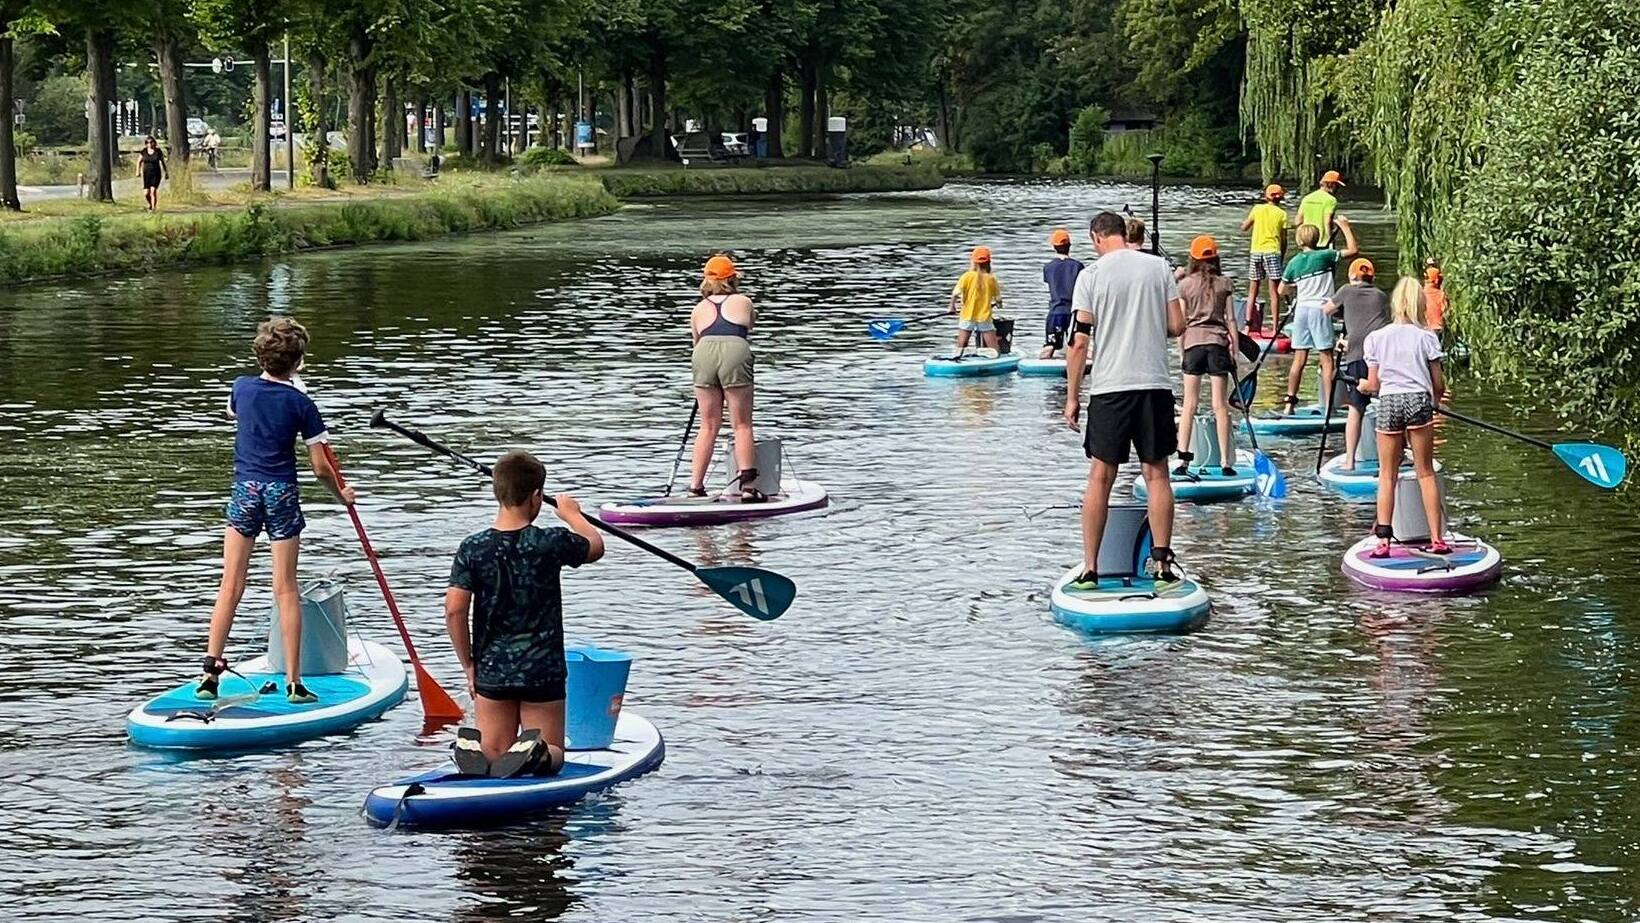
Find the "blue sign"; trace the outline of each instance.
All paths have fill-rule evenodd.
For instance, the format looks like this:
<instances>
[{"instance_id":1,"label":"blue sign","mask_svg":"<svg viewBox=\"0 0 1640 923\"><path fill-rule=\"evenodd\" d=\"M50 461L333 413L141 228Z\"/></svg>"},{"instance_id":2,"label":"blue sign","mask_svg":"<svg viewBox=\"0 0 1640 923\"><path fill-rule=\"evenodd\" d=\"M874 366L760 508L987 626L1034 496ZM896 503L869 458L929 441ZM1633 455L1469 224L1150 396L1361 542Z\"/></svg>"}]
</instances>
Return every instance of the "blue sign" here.
<instances>
[{"instance_id":1,"label":"blue sign","mask_svg":"<svg viewBox=\"0 0 1640 923\"><path fill-rule=\"evenodd\" d=\"M592 128L592 124L585 122L576 122L575 127L576 147L594 147Z\"/></svg>"}]
</instances>

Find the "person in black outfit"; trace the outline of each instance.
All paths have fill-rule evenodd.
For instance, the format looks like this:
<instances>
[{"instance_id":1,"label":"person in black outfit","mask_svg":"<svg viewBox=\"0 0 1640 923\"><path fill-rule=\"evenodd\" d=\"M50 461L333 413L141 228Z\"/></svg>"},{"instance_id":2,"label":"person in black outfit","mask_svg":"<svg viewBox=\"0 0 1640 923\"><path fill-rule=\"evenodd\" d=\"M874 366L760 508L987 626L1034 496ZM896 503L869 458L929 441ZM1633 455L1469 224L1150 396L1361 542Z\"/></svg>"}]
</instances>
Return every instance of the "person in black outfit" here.
<instances>
[{"instance_id":1,"label":"person in black outfit","mask_svg":"<svg viewBox=\"0 0 1640 923\"><path fill-rule=\"evenodd\" d=\"M159 186L162 178L168 177L168 172L163 151L161 151L154 136L150 135L146 138L144 146L138 155L138 160L146 205L149 211L157 210Z\"/></svg>"}]
</instances>

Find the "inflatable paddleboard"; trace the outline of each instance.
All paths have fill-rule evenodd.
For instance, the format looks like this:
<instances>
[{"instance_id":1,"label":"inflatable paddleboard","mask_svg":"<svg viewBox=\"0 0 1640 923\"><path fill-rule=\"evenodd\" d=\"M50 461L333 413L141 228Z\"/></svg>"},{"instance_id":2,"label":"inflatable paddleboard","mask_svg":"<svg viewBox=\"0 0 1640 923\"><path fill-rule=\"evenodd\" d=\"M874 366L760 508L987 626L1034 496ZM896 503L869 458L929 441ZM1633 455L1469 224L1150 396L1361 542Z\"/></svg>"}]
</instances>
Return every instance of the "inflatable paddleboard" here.
<instances>
[{"instance_id":1,"label":"inflatable paddleboard","mask_svg":"<svg viewBox=\"0 0 1640 923\"><path fill-rule=\"evenodd\" d=\"M1057 621L1085 633L1145 633L1189 631L1206 623L1211 610L1210 600L1200 585L1187 577L1173 583L1160 583L1143 576L1101 578L1097 590L1072 590L1068 585L1080 575L1080 566L1071 569L1057 581L1051 595L1051 611Z\"/></svg>"},{"instance_id":2,"label":"inflatable paddleboard","mask_svg":"<svg viewBox=\"0 0 1640 923\"><path fill-rule=\"evenodd\" d=\"M781 480L781 491L762 502L743 502L737 492L719 496L697 497L678 495L606 503L600 507L599 516L609 523L628 526L706 526L789 515L823 509L830 503L825 488L815 482L790 478Z\"/></svg>"},{"instance_id":3,"label":"inflatable paddleboard","mask_svg":"<svg viewBox=\"0 0 1640 923\"><path fill-rule=\"evenodd\" d=\"M664 741L652 722L628 710L623 710L617 722L614 742L606 749L568 751L563 769L552 777L529 776L503 779L458 775L450 765L371 790L362 809L367 821L377 826L397 825L421 829L494 826L519 820L530 814L570 803L656 769L664 759Z\"/></svg>"},{"instance_id":4,"label":"inflatable paddleboard","mask_svg":"<svg viewBox=\"0 0 1640 923\"><path fill-rule=\"evenodd\" d=\"M162 749L217 750L273 747L309 738L346 731L379 716L403 700L409 683L404 665L396 655L380 644L351 637L348 642L349 667L346 673L304 675L303 682L320 700L312 704L292 704L284 698L284 673L271 673L266 655L234 667L243 677L224 672L216 701L195 699L195 678L146 701L131 711L126 725L133 744ZM259 689L272 682L275 690L261 695Z\"/></svg>"},{"instance_id":5,"label":"inflatable paddleboard","mask_svg":"<svg viewBox=\"0 0 1640 923\"><path fill-rule=\"evenodd\" d=\"M923 364L924 374L929 377L979 377L1001 375L1016 371L1022 359L1016 354L1004 354L993 357L982 354L968 353L959 357L937 356L926 359Z\"/></svg>"},{"instance_id":6,"label":"inflatable paddleboard","mask_svg":"<svg viewBox=\"0 0 1640 923\"><path fill-rule=\"evenodd\" d=\"M1062 357L1043 359L1032 356L1020 358L1017 368L1020 375L1024 377L1052 377L1065 378L1067 374L1068 363L1066 358Z\"/></svg>"},{"instance_id":7,"label":"inflatable paddleboard","mask_svg":"<svg viewBox=\"0 0 1640 923\"><path fill-rule=\"evenodd\" d=\"M1354 497L1371 497L1376 495L1379 472L1379 463L1377 459L1366 460L1358 459L1353 470L1344 470L1345 455L1341 454L1328 460L1318 472L1318 478L1322 483L1344 495ZM1401 466L1399 476L1403 480L1416 479L1411 459L1407 459ZM1438 474L1441 470L1441 463L1435 459L1434 468Z\"/></svg>"},{"instance_id":8,"label":"inflatable paddleboard","mask_svg":"<svg viewBox=\"0 0 1640 923\"><path fill-rule=\"evenodd\" d=\"M1248 331L1247 335L1256 342L1262 352L1270 342L1273 335L1274 345L1269 347L1269 354L1287 354L1292 352L1292 345L1290 337L1285 333L1277 333L1267 330Z\"/></svg>"},{"instance_id":9,"label":"inflatable paddleboard","mask_svg":"<svg viewBox=\"0 0 1640 923\"><path fill-rule=\"evenodd\" d=\"M1294 413L1278 413L1251 417L1252 430L1259 435L1286 436L1307 436L1318 435L1325 429L1329 432L1342 432L1346 417L1344 408L1334 407L1330 424L1325 419L1325 408L1319 404L1310 404L1296 407Z\"/></svg>"},{"instance_id":10,"label":"inflatable paddleboard","mask_svg":"<svg viewBox=\"0 0 1640 923\"><path fill-rule=\"evenodd\" d=\"M1418 545L1392 544L1390 557L1375 560L1370 556L1378 541L1370 535L1355 544L1345 553L1342 563L1343 572L1358 583L1371 588L1390 591L1455 594L1472 591L1496 582L1501 572L1501 556L1497 550L1479 539L1453 534L1447 539L1454 550L1449 556L1420 553Z\"/></svg>"},{"instance_id":11,"label":"inflatable paddleboard","mask_svg":"<svg viewBox=\"0 0 1640 923\"><path fill-rule=\"evenodd\" d=\"M1188 475L1170 474L1170 480L1176 499L1200 502L1237 499L1255 493L1257 481L1252 452L1238 450L1234 467L1237 473L1232 476L1223 475L1218 464L1193 468ZM1148 496L1142 474L1135 476L1132 489L1135 497L1142 500Z\"/></svg>"}]
</instances>

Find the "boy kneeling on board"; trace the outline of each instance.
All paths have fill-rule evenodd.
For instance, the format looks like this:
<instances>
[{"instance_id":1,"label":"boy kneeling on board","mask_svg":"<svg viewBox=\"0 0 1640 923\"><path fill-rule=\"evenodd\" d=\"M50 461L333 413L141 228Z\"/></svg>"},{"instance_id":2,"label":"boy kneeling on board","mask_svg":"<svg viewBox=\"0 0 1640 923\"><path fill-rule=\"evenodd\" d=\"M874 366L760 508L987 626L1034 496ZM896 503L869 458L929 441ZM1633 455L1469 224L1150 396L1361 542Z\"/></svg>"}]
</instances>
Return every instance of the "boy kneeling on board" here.
<instances>
[{"instance_id":1,"label":"boy kneeling on board","mask_svg":"<svg viewBox=\"0 0 1640 923\"><path fill-rule=\"evenodd\" d=\"M465 538L454 557L445 604L446 624L473 698L476 727L459 730L455 750L457 769L464 774L508 777L527 772L548 775L558 772L564 760L566 674L560 569L598 561L605 553L602 538L571 496L562 493L555 498L557 515L570 527L541 529L533 525L544 503L545 466L527 452L511 451L494 465L491 489L500 507L491 528Z\"/></svg>"}]
</instances>

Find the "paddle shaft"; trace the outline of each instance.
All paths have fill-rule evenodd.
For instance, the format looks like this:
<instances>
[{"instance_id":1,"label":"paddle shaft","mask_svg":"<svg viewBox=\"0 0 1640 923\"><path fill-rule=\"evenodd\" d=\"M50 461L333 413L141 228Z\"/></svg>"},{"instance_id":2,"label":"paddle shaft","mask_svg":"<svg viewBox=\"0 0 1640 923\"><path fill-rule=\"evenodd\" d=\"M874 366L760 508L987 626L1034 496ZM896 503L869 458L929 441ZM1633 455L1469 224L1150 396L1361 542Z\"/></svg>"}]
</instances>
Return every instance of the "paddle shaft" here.
<instances>
[{"instance_id":1,"label":"paddle shaft","mask_svg":"<svg viewBox=\"0 0 1640 923\"><path fill-rule=\"evenodd\" d=\"M386 418L385 414L379 411L372 420L372 425L386 428L432 451L462 463L486 477L494 477L491 466L441 444L415 429L398 424ZM693 574L699 570L698 565L589 514L582 513L590 523L602 531L651 553ZM554 497L544 496L545 501L556 509Z\"/></svg>"},{"instance_id":2,"label":"paddle shaft","mask_svg":"<svg viewBox=\"0 0 1640 923\"><path fill-rule=\"evenodd\" d=\"M665 496L670 496L673 491L680 466L699 412L699 402L698 397L693 403L689 419L676 456L670 479L665 491Z\"/></svg>"},{"instance_id":3,"label":"paddle shaft","mask_svg":"<svg viewBox=\"0 0 1640 923\"><path fill-rule=\"evenodd\" d=\"M1547 450L1554 451L1554 445L1545 441L1480 420L1452 410L1444 406L1437 405L1435 409L1441 414L1498 434L1513 438L1518 440Z\"/></svg>"},{"instance_id":4,"label":"paddle shaft","mask_svg":"<svg viewBox=\"0 0 1640 923\"><path fill-rule=\"evenodd\" d=\"M440 718L448 717L461 718L460 709L437 683L423 665L386 578L378 556L369 538L355 505L347 503L346 508L364 554L369 563L384 600L403 643L418 680L418 689L422 691L424 711L431 717ZM323 452L332 469L337 488L342 490L346 483L332 447L327 443L323 443ZM453 716L447 712L454 708Z\"/></svg>"},{"instance_id":5,"label":"paddle shaft","mask_svg":"<svg viewBox=\"0 0 1640 923\"><path fill-rule=\"evenodd\" d=\"M1330 427L1330 421L1334 406L1333 398L1337 387L1337 381L1342 381L1342 366L1339 360L1339 352L1336 347L1333 351L1334 359L1334 368L1341 374L1337 375L1333 386L1324 397L1324 412L1323 423L1316 461L1315 471L1318 476L1324 464L1326 449ZM1347 458L1351 454L1347 444L1346 450Z\"/></svg>"}]
</instances>

